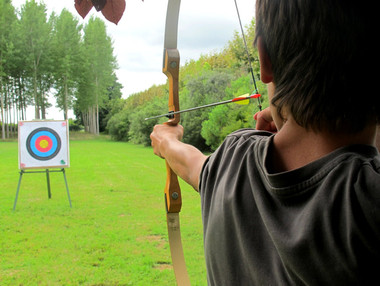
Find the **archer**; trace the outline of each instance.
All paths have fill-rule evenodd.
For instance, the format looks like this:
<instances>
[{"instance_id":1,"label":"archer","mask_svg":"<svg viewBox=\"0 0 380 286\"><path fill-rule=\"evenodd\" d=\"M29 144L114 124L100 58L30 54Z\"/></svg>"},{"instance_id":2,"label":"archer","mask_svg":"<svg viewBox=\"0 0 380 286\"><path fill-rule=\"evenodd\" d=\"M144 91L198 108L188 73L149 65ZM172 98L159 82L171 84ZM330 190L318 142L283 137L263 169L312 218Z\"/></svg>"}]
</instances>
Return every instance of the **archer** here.
<instances>
[{"instance_id":1,"label":"archer","mask_svg":"<svg viewBox=\"0 0 380 286\"><path fill-rule=\"evenodd\" d=\"M208 157L192 146L182 143L183 128L179 125L157 125L151 135L154 153L167 161L173 171L200 193L204 226L204 243L209 285L363 285L377 280L380 249L380 156L375 146L376 127L380 119L380 96L370 87L375 80L375 73L371 71L376 52L375 45L368 42L375 33L374 10L362 2L347 0L312 1L280 0L256 0L256 35L255 44L259 52L261 68L261 80L268 85L271 107L255 115L258 130L240 130L228 136L216 152ZM357 108L358 91L351 90L353 83L360 83L360 95L363 109Z\"/></svg>"}]
</instances>

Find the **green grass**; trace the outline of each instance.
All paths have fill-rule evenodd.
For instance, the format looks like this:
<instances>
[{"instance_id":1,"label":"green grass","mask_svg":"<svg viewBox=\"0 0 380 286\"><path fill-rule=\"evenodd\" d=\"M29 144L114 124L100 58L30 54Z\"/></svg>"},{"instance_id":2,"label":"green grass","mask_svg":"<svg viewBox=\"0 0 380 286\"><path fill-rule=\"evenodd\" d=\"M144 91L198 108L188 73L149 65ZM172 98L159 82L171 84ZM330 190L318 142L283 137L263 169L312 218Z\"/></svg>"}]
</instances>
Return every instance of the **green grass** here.
<instances>
[{"instance_id":1,"label":"green grass","mask_svg":"<svg viewBox=\"0 0 380 286\"><path fill-rule=\"evenodd\" d=\"M12 210L19 178L17 141L0 143L0 285L176 285L174 274L172 267L167 235L163 190L166 178L165 162L154 155L151 148L108 140L103 137L83 140L77 136L72 136L70 143L70 168L65 169L72 202L72 209L69 205L62 173L50 173L52 199L48 198L46 178L45 174L23 174L16 210ZM184 251L189 274L192 285L207 285L203 251L202 227L199 196L192 188L181 182L183 194L183 205L181 213L181 226Z\"/></svg>"}]
</instances>

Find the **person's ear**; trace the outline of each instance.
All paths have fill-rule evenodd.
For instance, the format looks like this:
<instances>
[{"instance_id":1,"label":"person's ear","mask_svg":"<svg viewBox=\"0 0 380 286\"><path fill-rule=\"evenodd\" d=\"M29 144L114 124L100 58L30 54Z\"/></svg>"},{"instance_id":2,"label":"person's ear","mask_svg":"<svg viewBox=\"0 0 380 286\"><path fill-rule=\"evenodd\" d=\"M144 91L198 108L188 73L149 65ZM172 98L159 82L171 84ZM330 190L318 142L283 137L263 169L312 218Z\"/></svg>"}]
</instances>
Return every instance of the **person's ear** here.
<instances>
[{"instance_id":1,"label":"person's ear","mask_svg":"<svg viewBox=\"0 0 380 286\"><path fill-rule=\"evenodd\" d=\"M257 40L257 46L259 54L260 68L260 78L262 82L267 84L273 81L273 77L272 64L270 59L267 53L265 46L261 37L259 36Z\"/></svg>"}]
</instances>

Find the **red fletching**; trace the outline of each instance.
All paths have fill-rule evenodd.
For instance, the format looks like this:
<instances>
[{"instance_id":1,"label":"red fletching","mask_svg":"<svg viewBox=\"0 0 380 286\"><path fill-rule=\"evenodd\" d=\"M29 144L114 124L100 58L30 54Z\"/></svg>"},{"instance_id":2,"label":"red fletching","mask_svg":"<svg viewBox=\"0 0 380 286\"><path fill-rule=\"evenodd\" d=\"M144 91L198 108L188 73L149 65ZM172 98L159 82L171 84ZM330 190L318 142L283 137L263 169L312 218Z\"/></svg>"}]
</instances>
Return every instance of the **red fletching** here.
<instances>
[{"instance_id":1,"label":"red fletching","mask_svg":"<svg viewBox=\"0 0 380 286\"><path fill-rule=\"evenodd\" d=\"M248 95L248 94L245 96L240 96L235 98L230 101L234 102L238 101L247 100L253 98L257 98L261 97L261 94L256 94Z\"/></svg>"}]
</instances>

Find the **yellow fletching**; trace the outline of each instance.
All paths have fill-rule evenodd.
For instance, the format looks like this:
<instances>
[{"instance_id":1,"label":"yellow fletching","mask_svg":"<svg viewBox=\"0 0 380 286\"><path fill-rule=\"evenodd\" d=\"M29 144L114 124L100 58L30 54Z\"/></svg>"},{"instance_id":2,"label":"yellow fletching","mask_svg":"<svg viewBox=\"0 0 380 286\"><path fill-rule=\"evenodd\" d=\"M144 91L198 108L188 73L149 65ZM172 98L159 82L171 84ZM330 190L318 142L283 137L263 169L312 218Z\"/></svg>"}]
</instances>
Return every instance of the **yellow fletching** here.
<instances>
[{"instance_id":1,"label":"yellow fletching","mask_svg":"<svg viewBox=\"0 0 380 286\"><path fill-rule=\"evenodd\" d=\"M237 104L244 105L248 105L249 103L249 98L250 100L249 93L248 93L237 97L236 97L234 101L233 102ZM240 100L239 100L240 98L244 98Z\"/></svg>"}]
</instances>

